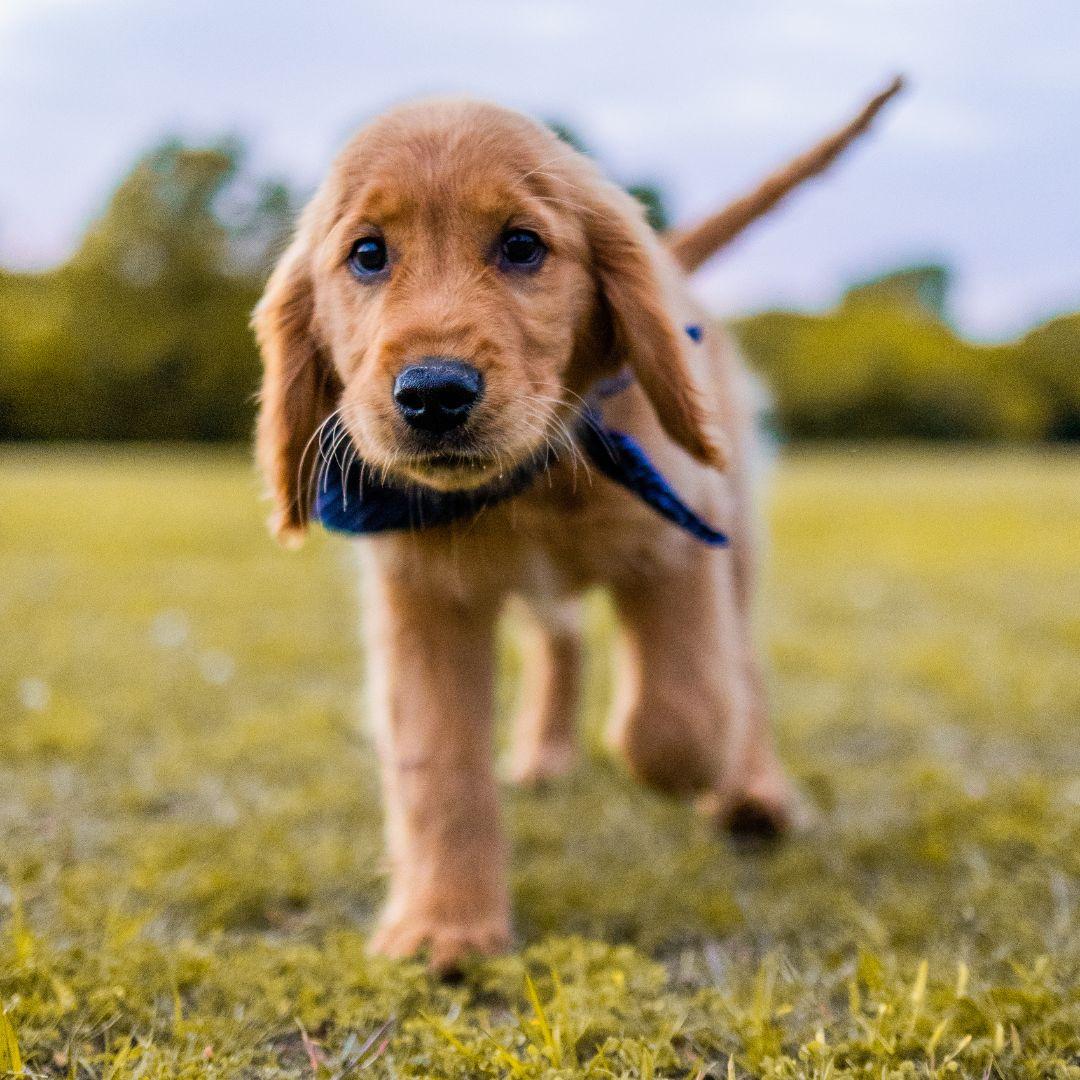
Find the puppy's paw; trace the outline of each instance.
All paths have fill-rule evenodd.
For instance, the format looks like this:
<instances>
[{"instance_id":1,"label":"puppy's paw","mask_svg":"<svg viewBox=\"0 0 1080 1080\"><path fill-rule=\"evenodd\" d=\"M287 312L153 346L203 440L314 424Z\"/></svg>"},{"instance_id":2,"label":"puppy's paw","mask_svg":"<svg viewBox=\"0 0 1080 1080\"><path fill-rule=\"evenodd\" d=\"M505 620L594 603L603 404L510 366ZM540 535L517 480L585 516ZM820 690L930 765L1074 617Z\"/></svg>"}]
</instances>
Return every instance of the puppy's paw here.
<instances>
[{"instance_id":1,"label":"puppy's paw","mask_svg":"<svg viewBox=\"0 0 1080 1080\"><path fill-rule=\"evenodd\" d=\"M701 800L700 809L721 828L733 836L736 840L753 844L772 841L801 824L800 804L790 783L782 773L765 773L727 793L710 793Z\"/></svg>"},{"instance_id":2,"label":"puppy's paw","mask_svg":"<svg viewBox=\"0 0 1080 1080\"><path fill-rule=\"evenodd\" d=\"M409 958L426 951L429 965L437 973L448 974L458 970L465 959L471 956L492 956L507 951L512 943L508 920L498 916L466 922L443 921L431 918L404 916L383 922L369 942L369 952L397 959Z\"/></svg>"},{"instance_id":3,"label":"puppy's paw","mask_svg":"<svg viewBox=\"0 0 1080 1080\"><path fill-rule=\"evenodd\" d=\"M564 777L573 771L578 762L578 749L573 743L553 743L532 747L514 754L509 763L508 774L510 781L517 786L529 789L539 788Z\"/></svg>"}]
</instances>

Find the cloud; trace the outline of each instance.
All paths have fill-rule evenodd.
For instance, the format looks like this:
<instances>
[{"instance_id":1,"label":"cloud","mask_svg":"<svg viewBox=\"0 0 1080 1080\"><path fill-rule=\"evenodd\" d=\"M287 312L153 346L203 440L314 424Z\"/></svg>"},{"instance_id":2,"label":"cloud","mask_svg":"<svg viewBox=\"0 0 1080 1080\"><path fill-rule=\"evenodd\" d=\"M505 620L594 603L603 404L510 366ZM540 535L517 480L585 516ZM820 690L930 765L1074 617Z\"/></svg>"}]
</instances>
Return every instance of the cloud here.
<instances>
[{"instance_id":1,"label":"cloud","mask_svg":"<svg viewBox=\"0 0 1080 1080\"><path fill-rule=\"evenodd\" d=\"M1080 145L1060 136L1080 110L1080 26L1073 0L1040 0L1020 10L1009 0L826 0L724 5L707 0L589 0L460 0L451 6L437 0L228 0L0 0L0 145L20 147L16 167L0 171L0 258L38 264L62 257L131 157L164 131L205 139L230 130L250 139L258 166L313 184L350 128L388 103L429 91L467 91L575 125L620 179L655 178L669 191L679 217L703 213L832 127L895 69L909 73L912 86L864 144L732 252L719 279L748 305L787 295L827 300L850 272L903 252L944 251L956 259L976 292L997 277L1003 250L1011 272L1055 296L1068 289L1077 239L1064 224L1076 218L1065 178L1080 172ZM1030 291L986 285L1002 297L998 317L984 299L970 305L977 320L1012 319L1036 303Z\"/></svg>"}]
</instances>

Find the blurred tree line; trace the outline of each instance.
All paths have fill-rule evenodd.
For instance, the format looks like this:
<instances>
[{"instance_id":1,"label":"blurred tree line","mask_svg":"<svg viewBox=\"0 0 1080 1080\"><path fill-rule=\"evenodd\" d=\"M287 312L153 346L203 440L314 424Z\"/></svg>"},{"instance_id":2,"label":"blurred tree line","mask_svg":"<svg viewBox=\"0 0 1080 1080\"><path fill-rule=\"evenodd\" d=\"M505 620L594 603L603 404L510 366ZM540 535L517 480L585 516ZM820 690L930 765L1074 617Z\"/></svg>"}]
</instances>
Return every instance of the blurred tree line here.
<instances>
[{"instance_id":1,"label":"blurred tree line","mask_svg":"<svg viewBox=\"0 0 1080 1080\"><path fill-rule=\"evenodd\" d=\"M791 439L941 439L1024 442L1080 440L1080 314L1061 315L1013 342L991 345L970 343L957 335L946 320L949 272L938 265L909 267L850 288L835 309L821 316L775 311L740 319L733 327L747 352L774 389L777 428Z\"/></svg>"},{"instance_id":2,"label":"blurred tree line","mask_svg":"<svg viewBox=\"0 0 1080 1080\"><path fill-rule=\"evenodd\" d=\"M253 178L235 141L199 148L168 140L136 162L67 264L41 274L0 272L0 439L246 439L252 426L259 363L247 323L270 267L286 241L299 201L285 184ZM734 327L751 359L773 387L779 431L792 439L913 438L1027 442L1080 439L1080 314L1062 315L1009 344L979 345L961 339L947 322L948 271L930 265L908 268L850 288L836 308L822 316L772 311L740 320ZM645 204L655 226L663 228L667 220L661 192L652 184L628 186Z\"/></svg>"},{"instance_id":3,"label":"blurred tree line","mask_svg":"<svg viewBox=\"0 0 1080 1080\"><path fill-rule=\"evenodd\" d=\"M259 365L247 322L275 255L283 248L295 213L293 196L282 183L253 180L245 170L242 150L235 141L199 148L168 140L137 162L67 264L41 274L0 273L0 439L238 439L249 435Z\"/></svg>"}]
</instances>

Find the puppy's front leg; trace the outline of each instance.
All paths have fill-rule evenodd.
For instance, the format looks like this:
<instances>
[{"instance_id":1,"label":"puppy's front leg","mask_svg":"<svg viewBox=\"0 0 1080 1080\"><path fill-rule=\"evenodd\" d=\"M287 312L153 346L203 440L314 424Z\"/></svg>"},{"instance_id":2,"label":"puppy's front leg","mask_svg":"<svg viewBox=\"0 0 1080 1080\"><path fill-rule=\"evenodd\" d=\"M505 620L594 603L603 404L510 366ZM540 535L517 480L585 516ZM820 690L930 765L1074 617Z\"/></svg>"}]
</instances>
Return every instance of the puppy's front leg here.
<instances>
[{"instance_id":1,"label":"puppy's front leg","mask_svg":"<svg viewBox=\"0 0 1080 1080\"><path fill-rule=\"evenodd\" d=\"M628 666L623 678L623 694L610 737L641 781L668 793L702 795L701 807L734 832L768 835L780 832L792 822L792 792L775 753L767 721L761 675L753 656L748 607L741 603L733 574L732 553L693 548L677 572L652 580L621 584L615 591Z\"/></svg>"},{"instance_id":2,"label":"puppy's front leg","mask_svg":"<svg viewBox=\"0 0 1080 1080\"><path fill-rule=\"evenodd\" d=\"M501 832L492 745L495 606L463 604L377 566L367 579L369 669L386 806L386 831L391 873L389 898L371 949L392 956L409 956L427 946L433 967L448 969L470 952L489 954L507 947L510 938L505 843Z\"/></svg>"}]
</instances>

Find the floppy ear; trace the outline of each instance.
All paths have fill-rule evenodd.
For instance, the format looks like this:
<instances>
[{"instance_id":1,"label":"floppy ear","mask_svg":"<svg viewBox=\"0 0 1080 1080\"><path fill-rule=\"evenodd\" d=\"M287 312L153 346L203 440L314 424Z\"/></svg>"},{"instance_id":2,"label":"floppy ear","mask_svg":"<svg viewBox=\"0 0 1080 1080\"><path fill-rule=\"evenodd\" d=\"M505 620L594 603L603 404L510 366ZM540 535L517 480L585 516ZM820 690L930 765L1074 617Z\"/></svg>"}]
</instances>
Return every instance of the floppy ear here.
<instances>
[{"instance_id":1,"label":"floppy ear","mask_svg":"<svg viewBox=\"0 0 1080 1080\"><path fill-rule=\"evenodd\" d=\"M672 320L664 290L665 252L644 217L643 209L634 197L601 180L596 211L589 214L586 222L596 277L612 321L616 364L627 364L650 401L666 434L699 461L723 469L727 458L721 436L691 372L686 351L688 340Z\"/></svg>"},{"instance_id":2,"label":"floppy ear","mask_svg":"<svg viewBox=\"0 0 1080 1080\"><path fill-rule=\"evenodd\" d=\"M269 528L280 541L290 547L301 542L307 524L314 471L318 460L318 448L312 445L319 427L331 413L336 376L319 349L313 326L314 298L307 244L298 237L280 260L254 313L252 323L262 355L264 368L256 438L256 456L275 507Z\"/></svg>"}]
</instances>

